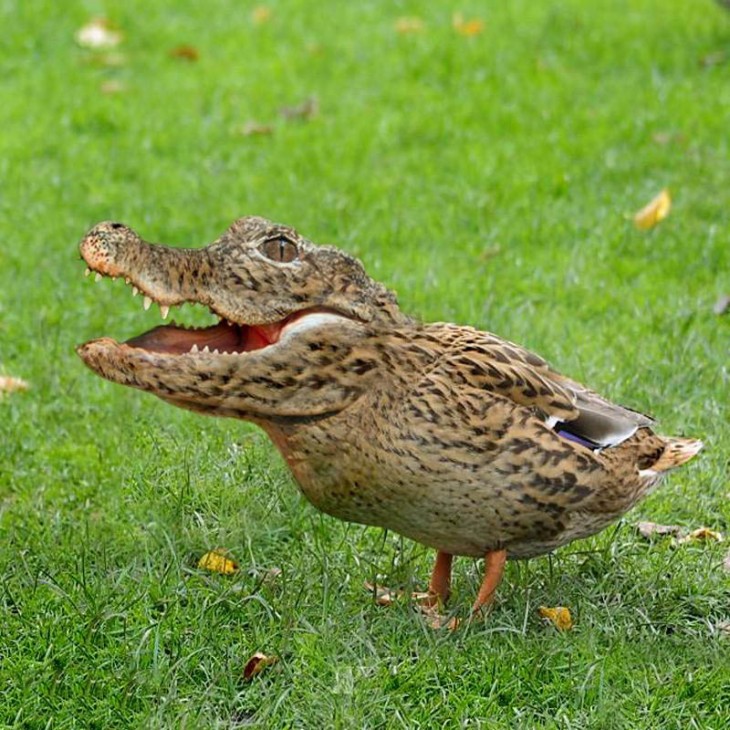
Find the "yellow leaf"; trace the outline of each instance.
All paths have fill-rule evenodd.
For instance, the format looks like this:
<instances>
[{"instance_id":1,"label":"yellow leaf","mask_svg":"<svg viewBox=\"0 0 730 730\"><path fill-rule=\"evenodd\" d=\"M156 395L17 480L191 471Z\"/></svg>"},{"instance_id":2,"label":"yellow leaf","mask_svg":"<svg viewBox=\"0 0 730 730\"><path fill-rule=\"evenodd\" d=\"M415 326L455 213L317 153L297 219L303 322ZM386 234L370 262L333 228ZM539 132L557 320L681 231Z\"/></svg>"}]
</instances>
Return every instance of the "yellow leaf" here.
<instances>
[{"instance_id":1,"label":"yellow leaf","mask_svg":"<svg viewBox=\"0 0 730 730\"><path fill-rule=\"evenodd\" d=\"M215 549L204 554L198 561L198 568L227 575L231 575L238 571L238 564L227 556L227 551L220 549Z\"/></svg>"},{"instance_id":2,"label":"yellow leaf","mask_svg":"<svg viewBox=\"0 0 730 730\"><path fill-rule=\"evenodd\" d=\"M425 28L425 23L421 18L413 16L401 17L396 20L395 25L395 30L401 34L410 34L422 32Z\"/></svg>"},{"instance_id":3,"label":"yellow leaf","mask_svg":"<svg viewBox=\"0 0 730 730\"><path fill-rule=\"evenodd\" d=\"M454 13L452 17L452 25L456 32L462 35L469 37L480 34L484 29L484 21L477 19L464 20L462 13Z\"/></svg>"},{"instance_id":4,"label":"yellow leaf","mask_svg":"<svg viewBox=\"0 0 730 730\"><path fill-rule=\"evenodd\" d=\"M647 230L652 228L669 215L671 207L671 198L668 190L664 189L644 207L634 215L634 222L637 228L641 230Z\"/></svg>"},{"instance_id":5,"label":"yellow leaf","mask_svg":"<svg viewBox=\"0 0 730 730\"><path fill-rule=\"evenodd\" d=\"M249 681L261 672L264 668L277 662L279 658L275 655L267 655L257 651L248 661L245 666L243 672L243 676L244 680Z\"/></svg>"},{"instance_id":6,"label":"yellow leaf","mask_svg":"<svg viewBox=\"0 0 730 730\"><path fill-rule=\"evenodd\" d=\"M710 541L723 542L723 535L719 532L710 529L705 527L701 527L692 531L685 537L680 540L680 542L705 541Z\"/></svg>"},{"instance_id":7,"label":"yellow leaf","mask_svg":"<svg viewBox=\"0 0 730 730\"><path fill-rule=\"evenodd\" d=\"M0 396L4 392L26 391L30 385L27 382L20 378L8 376L0 376Z\"/></svg>"},{"instance_id":8,"label":"yellow leaf","mask_svg":"<svg viewBox=\"0 0 730 730\"><path fill-rule=\"evenodd\" d=\"M573 629L573 622L571 614L568 608L564 607L546 607L542 606L538 608L541 616L549 620L558 630L563 631Z\"/></svg>"},{"instance_id":9,"label":"yellow leaf","mask_svg":"<svg viewBox=\"0 0 730 730\"><path fill-rule=\"evenodd\" d=\"M264 24L270 20L272 13L269 7L263 6L256 6L252 11L251 16L253 21L258 25Z\"/></svg>"}]
</instances>

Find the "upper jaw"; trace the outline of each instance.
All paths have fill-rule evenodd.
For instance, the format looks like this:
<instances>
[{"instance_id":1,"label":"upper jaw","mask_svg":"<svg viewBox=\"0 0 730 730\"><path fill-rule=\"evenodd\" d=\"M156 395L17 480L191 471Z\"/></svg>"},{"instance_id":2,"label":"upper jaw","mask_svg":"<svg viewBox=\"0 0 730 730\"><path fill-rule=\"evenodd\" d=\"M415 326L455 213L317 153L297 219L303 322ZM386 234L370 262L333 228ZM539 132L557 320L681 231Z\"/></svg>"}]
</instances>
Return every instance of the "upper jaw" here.
<instances>
[{"instance_id":1,"label":"upper jaw","mask_svg":"<svg viewBox=\"0 0 730 730\"><path fill-rule=\"evenodd\" d=\"M170 287L160 285L165 276L146 278L130 276L119 263L119 257L99 256L99 247L87 244L93 238L91 234L82 241L80 248L82 256L87 265L86 276L95 273L96 282L106 277L114 279L123 277L135 296L142 292L144 309L148 310L154 301L159 305L162 318L166 319L172 306L188 302L206 306L220 320L217 324L207 327L194 328L175 324L161 325L121 343L105 337L82 345L76 350L88 365L90 358L98 358L101 352L115 351L117 357L125 353L130 357L134 356L133 350L141 350L157 356L177 356L240 355L278 343L284 337L303 328L351 318L342 313L322 307L307 307L305 302L302 309L281 316L275 310L268 316L252 317L246 322L237 314L232 314L224 307L201 294L187 276L179 277L186 290L186 296L175 296ZM176 250L165 247L153 247L164 249L167 256ZM210 281L211 273L206 271L206 280Z\"/></svg>"}]
</instances>

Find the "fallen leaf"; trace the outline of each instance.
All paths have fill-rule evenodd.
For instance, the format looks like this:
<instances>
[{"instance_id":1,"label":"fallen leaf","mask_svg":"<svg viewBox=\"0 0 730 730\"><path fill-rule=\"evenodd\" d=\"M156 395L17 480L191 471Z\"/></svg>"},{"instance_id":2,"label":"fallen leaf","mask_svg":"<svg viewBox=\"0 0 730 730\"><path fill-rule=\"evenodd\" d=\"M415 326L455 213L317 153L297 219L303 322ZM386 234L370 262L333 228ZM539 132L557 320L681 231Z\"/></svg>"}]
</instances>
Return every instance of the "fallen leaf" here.
<instances>
[{"instance_id":1,"label":"fallen leaf","mask_svg":"<svg viewBox=\"0 0 730 730\"><path fill-rule=\"evenodd\" d=\"M200 53L196 47L189 45L180 45L170 50L168 55L172 58L193 62L199 61Z\"/></svg>"},{"instance_id":2,"label":"fallen leaf","mask_svg":"<svg viewBox=\"0 0 730 730\"><path fill-rule=\"evenodd\" d=\"M243 136L261 136L273 134L275 128L271 125L261 123L251 120L242 125L237 129L237 133Z\"/></svg>"},{"instance_id":3,"label":"fallen leaf","mask_svg":"<svg viewBox=\"0 0 730 730\"><path fill-rule=\"evenodd\" d=\"M29 388L29 384L24 380L20 378L8 376L0 376L0 394L7 392L7 393L19 391L24 391Z\"/></svg>"},{"instance_id":4,"label":"fallen leaf","mask_svg":"<svg viewBox=\"0 0 730 730\"><path fill-rule=\"evenodd\" d=\"M645 521L637 523L636 527L641 536L647 539L650 539L656 536L667 536L680 537L683 531L681 527L677 525L663 525Z\"/></svg>"},{"instance_id":5,"label":"fallen leaf","mask_svg":"<svg viewBox=\"0 0 730 730\"><path fill-rule=\"evenodd\" d=\"M270 20L272 13L271 9L265 6L258 6L253 9L251 13L251 17L254 23L258 25L262 25Z\"/></svg>"},{"instance_id":6,"label":"fallen leaf","mask_svg":"<svg viewBox=\"0 0 730 730\"><path fill-rule=\"evenodd\" d=\"M376 585L369 582L365 582L365 587L374 597L375 601L378 605L389 606L393 605L397 599L403 595L403 591L395 591L385 587Z\"/></svg>"},{"instance_id":7,"label":"fallen leaf","mask_svg":"<svg viewBox=\"0 0 730 730\"><path fill-rule=\"evenodd\" d=\"M702 527L692 531L685 537L682 538L677 542L682 543L698 541L709 541L722 542L724 538L720 532L712 530L706 527Z\"/></svg>"},{"instance_id":8,"label":"fallen leaf","mask_svg":"<svg viewBox=\"0 0 730 730\"><path fill-rule=\"evenodd\" d=\"M644 207L635 214L633 219L636 227L642 230L647 230L652 228L669 215L671 207L671 198L668 190L664 189Z\"/></svg>"},{"instance_id":9,"label":"fallen leaf","mask_svg":"<svg viewBox=\"0 0 730 730\"><path fill-rule=\"evenodd\" d=\"M445 615L439 611L438 604L431 605L417 604L417 610L426 617L426 622L429 627L434 630L439 630L445 628L450 631L454 631L460 626L461 621L458 617Z\"/></svg>"},{"instance_id":10,"label":"fallen leaf","mask_svg":"<svg viewBox=\"0 0 730 730\"><path fill-rule=\"evenodd\" d=\"M275 664L280 659L275 655L267 655L260 652L255 652L247 662L243 671L243 677L245 681L249 681L263 671L268 666Z\"/></svg>"},{"instance_id":11,"label":"fallen leaf","mask_svg":"<svg viewBox=\"0 0 730 730\"><path fill-rule=\"evenodd\" d=\"M237 572L239 566L235 561L228 557L228 551L218 548L204 554L198 561L198 568L227 575L231 575Z\"/></svg>"},{"instance_id":12,"label":"fallen leaf","mask_svg":"<svg viewBox=\"0 0 730 730\"><path fill-rule=\"evenodd\" d=\"M719 315L723 315L730 310L730 295L721 295L718 299L713 307L714 314Z\"/></svg>"},{"instance_id":13,"label":"fallen leaf","mask_svg":"<svg viewBox=\"0 0 730 730\"><path fill-rule=\"evenodd\" d=\"M568 608L559 606L560 607L548 607L542 606L538 609L541 616L549 620L558 630L563 631L569 630L573 628L573 622L571 614Z\"/></svg>"},{"instance_id":14,"label":"fallen leaf","mask_svg":"<svg viewBox=\"0 0 730 730\"><path fill-rule=\"evenodd\" d=\"M496 245L485 249L481 251L478 257L481 261L487 261L501 254L502 250L500 245Z\"/></svg>"},{"instance_id":15,"label":"fallen leaf","mask_svg":"<svg viewBox=\"0 0 730 730\"><path fill-rule=\"evenodd\" d=\"M452 17L452 25L456 32L462 35L469 37L480 34L484 29L484 21L477 19L464 20L462 13L454 13Z\"/></svg>"},{"instance_id":16,"label":"fallen leaf","mask_svg":"<svg viewBox=\"0 0 730 730\"><path fill-rule=\"evenodd\" d=\"M78 45L84 48L95 50L109 49L117 46L123 41L123 34L113 26L107 18L99 17L92 19L76 31L75 38Z\"/></svg>"},{"instance_id":17,"label":"fallen leaf","mask_svg":"<svg viewBox=\"0 0 730 730\"><path fill-rule=\"evenodd\" d=\"M105 94L117 94L122 92L126 90L124 83L118 80L112 80L108 80L102 83L100 87L101 92Z\"/></svg>"},{"instance_id":18,"label":"fallen leaf","mask_svg":"<svg viewBox=\"0 0 730 730\"><path fill-rule=\"evenodd\" d=\"M396 20L394 26L396 31L400 34L411 34L423 32L425 29L425 23L421 18L414 16L410 16L406 17L401 17Z\"/></svg>"},{"instance_id":19,"label":"fallen leaf","mask_svg":"<svg viewBox=\"0 0 730 730\"><path fill-rule=\"evenodd\" d=\"M319 113L319 103L317 98L312 96L297 105L289 107L283 107L279 110L281 115L288 119L301 119L308 120L316 117Z\"/></svg>"}]
</instances>

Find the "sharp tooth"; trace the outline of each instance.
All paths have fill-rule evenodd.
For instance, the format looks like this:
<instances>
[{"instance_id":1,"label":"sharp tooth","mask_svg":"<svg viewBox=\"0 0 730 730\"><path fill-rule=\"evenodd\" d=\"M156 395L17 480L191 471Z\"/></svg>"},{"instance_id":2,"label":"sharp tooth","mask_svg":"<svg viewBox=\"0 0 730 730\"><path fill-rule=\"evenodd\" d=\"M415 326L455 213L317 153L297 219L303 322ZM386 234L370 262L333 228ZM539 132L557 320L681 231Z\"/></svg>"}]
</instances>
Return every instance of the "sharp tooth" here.
<instances>
[{"instance_id":1,"label":"sharp tooth","mask_svg":"<svg viewBox=\"0 0 730 730\"><path fill-rule=\"evenodd\" d=\"M95 275L95 282L99 282L103 278L101 274L98 272L96 272Z\"/></svg>"},{"instance_id":2,"label":"sharp tooth","mask_svg":"<svg viewBox=\"0 0 730 730\"><path fill-rule=\"evenodd\" d=\"M166 319L169 313L169 306L164 305L160 305L160 309L161 317L164 319Z\"/></svg>"},{"instance_id":3,"label":"sharp tooth","mask_svg":"<svg viewBox=\"0 0 730 730\"><path fill-rule=\"evenodd\" d=\"M190 350L190 353L198 353L199 351L198 345L197 344L193 344Z\"/></svg>"},{"instance_id":4,"label":"sharp tooth","mask_svg":"<svg viewBox=\"0 0 730 730\"><path fill-rule=\"evenodd\" d=\"M220 354L219 350L217 348L213 350L213 354L218 355Z\"/></svg>"},{"instance_id":5,"label":"sharp tooth","mask_svg":"<svg viewBox=\"0 0 730 730\"><path fill-rule=\"evenodd\" d=\"M203 348L202 352L205 353L209 354L210 353L209 348L207 345Z\"/></svg>"},{"instance_id":6,"label":"sharp tooth","mask_svg":"<svg viewBox=\"0 0 730 730\"><path fill-rule=\"evenodd\" d=\"M152 303L152 299L148 296L144 296L143 306L145 310L149 309Z\"/></svg>"},{"instance_id":7,"label":"sharp tooth","mask_svg":"<svg viewBox=\"0 0 730 730\"><path fill-rule=\"evenodd\" d=\"M92 272L90 268L88 266L85 270L85 276L88 277Z\"/></svg>"},{"instance_id":8,"label":"sharp tooth","mask_svg":"<svg viewBox=\"0 0 730 730\"><path fill-rule=\"evenodd\" d=\"M132 286L132 296L136 296L139 294L139 290L136 286Z\"/></svg>"},{"instance_id":9,"label":"sharp tooth","mask_svg":"<svg viewBox=\"0 0 730 730\"><path fill-rule=\"evenodd\" d=\"M125 282L128 286L131 282L131 281L130 277L126 276L128 277L125 277Z\"/></svg>"}]
</instances>

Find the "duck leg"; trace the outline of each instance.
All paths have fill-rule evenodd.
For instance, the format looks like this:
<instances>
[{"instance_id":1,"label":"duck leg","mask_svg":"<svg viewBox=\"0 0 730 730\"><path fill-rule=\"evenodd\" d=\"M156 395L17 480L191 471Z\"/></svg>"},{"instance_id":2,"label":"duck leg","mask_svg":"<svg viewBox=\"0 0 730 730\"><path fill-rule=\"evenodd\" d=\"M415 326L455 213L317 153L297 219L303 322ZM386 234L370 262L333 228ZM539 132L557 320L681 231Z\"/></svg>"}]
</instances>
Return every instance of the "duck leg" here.
<instances>
[{"instance_id":1,"label":"duck leg","mask_svg":"<svg viewBox=\"0 0 730 730\"><path fill-rule=\"evenodd\" d=\"M496 590L502 578L507 556L506 549L488 552L485 556L485 572L483 581L472 609L472 614L476 614L484 606L490 604L493 599Z\"/></svg>"},{"instance_id":2,"label":"duck leg","mask_svg":"<svg viewBox=\"0 0 730 730\"><path fill-rule=\"evenodd\" d=\"M428 589L428 596L421 601L427 605L445 604L450 594L451 574L453 555L445 552L439 551L437 554Z\"/></svg>"}]
</instances>

